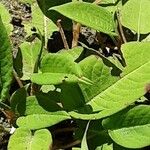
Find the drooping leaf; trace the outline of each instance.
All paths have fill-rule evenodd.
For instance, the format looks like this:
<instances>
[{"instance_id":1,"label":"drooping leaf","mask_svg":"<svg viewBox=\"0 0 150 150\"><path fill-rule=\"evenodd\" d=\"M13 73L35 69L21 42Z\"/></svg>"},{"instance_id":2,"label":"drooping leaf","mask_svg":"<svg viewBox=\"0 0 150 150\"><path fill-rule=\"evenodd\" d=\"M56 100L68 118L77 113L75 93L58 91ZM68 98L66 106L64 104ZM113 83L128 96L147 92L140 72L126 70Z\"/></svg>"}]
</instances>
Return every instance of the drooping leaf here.
<instances>
[{"instance_id":1,"label":"drooping leaf","mask_svg":"<svg viewBox=\"0 0 150 150\"><path fill-rule=\"evenodd\" d=\"M150 1L148 0L130 0L126 2L121 11L121 21L123 25L124 26L136 32L141 34L145 34L150 32L150 23L149 25L150 19L150 10L149 12L150 6Z\"/></svg>"},{"instance_id":2,"label":"drooping leaf","mask_svg":"<svg viewBox=\"0 0 150 150\"><path fill-rule=\"evenodd\" d=\"M10 138L8 146L8 150L17 150L15 149L20 150L41 150L45 149L45 150L50 148L52 144L52 138L51 134L47 129L43 129L35 131L34 136L33 133L28 129L22 128L18 128L15 132Z\"/></svg>"},{"instance_id":3,"label":"drooping leaf","mask_svg":"<svg viewBox=\"0 0 150 150\"><path fill-rule=\"evenodd\" d=\"M101 32L103 32L107 34L115 35L117 34L113 32L114 30L114 23L112 14L108 11L102 7L94 4L83 2L72 2L63 5L57 6L50 8L50 10L54 10L73 20L87 26L92 28Z\"/></svg>"},{"instance_id":4,"label":"drooping leaf","mask_svg":"<svg viewBox=\"0 0 150 150\"><path fill-rule=\"evenodd\" d=\"M67 112L63 111L61 107L56 104L57 103L53 101L48 97L42 94L36 94L38 95L34 96L27 97L25 108L26 108L25 113L23 117L19 117L17 120L17 125L20 127L31 129L31 130L38 129L51 126L56 124L64 120L70 119L70 117Z\"/></svg>"},{"instance_id":5,"label":"drooping leaf","mask_svg":"<svg viewBox=\"0 0 150 150\"><path fill-rule=\"evenodd\" d=\"M107 87L98 93L91 99L87 102L85 106L74 111L70 112L70 115L77 118L88 119L95 119L105 117L115 113L125 108L142 96L147 92L146 89L147 85L150 81L149 74L150 76L150 52L149 54L150 47L150 43L148 42L142 42L144 43L136 42L130 42L132 43L127 43L122 46L122 51L127 64L125 68L120 76L120 79L114 82L113 82Z\"/></svg>"},{"instance_id":6,"label":"drooping leaf","mask_svg":"<svg viewBox=\"0 0 150 150\"><path fill-rule=\"evenodd\" d=\"M122 111L103 120L103 125L108 131L111 138L118 144L124 147L131 148L139 148L144 147L150 145L150 107L147 105L141 105L134 107L130 107Z\"/></svg>"},{"instance_id":7,"label":"drooping leaf","mask_svg":"<svg viewBox=\"0 0 150 150\"><path fill-rule=\"evenodd\" d=\"M0 101L5 99L8 95L9 88L12 80L13 61L12 60L12 49L11 45L7 32L1 19L1 16L0 18L0 91L1 89L0 94Z\"/></svg>"}]
</instances>

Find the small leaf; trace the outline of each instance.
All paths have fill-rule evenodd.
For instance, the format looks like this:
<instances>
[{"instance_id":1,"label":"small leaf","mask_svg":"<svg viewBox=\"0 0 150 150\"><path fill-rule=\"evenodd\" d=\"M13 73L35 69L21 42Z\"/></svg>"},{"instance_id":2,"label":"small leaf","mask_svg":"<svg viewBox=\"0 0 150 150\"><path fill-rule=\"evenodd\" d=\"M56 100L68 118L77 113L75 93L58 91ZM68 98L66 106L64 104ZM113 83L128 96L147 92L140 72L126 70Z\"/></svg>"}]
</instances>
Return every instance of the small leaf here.
<instances>
[{"instance_id":1,"label":"small leaf","mask_svg":"<svg viewBox=\"0 0 150 150\"><path fill-rule=\"evenodd\" d=\"M0 16L0 91L1 89L0 94L0 101L5 99L8 95L9 89L12 79L13 62L12 59L12 49L11 44L9 38L7 34L7 33Z\"/></svg>"},{"instance_id":2,"label":"small leaf","mask_svg":"<svg viewBox=\"0 0 150 150\"><path fill-rule=\"evenodd\" d=\"M126 109L103 120L103 125L108 131L111 138L118 144L124 147L131 148L138 148L145 147L150 145L150 107L147 105L138 105L140 106L133 107L129 107Z\"/></svg>"},{"instance_id":3,"label":"small leaf","mask_svg":"<svg viewBox=\"0 0 150 150\"><path fill-rule=\"evenodd\" d=\"M89 149L87 143L87 139L86 141L87 137L86 139L87 133L89 126L90 120L87 124L83 138L81 144L81 150L88 150Z\"/></svg>"},{"instance_id":4,"label":"small leaf","mask_svg":"<svg viewBox=\"0 0 150 150\"><path fill-rule=\"evenodd\" d=\"M69 54L65 53L60 53L52 54L48 53L50 54L45 55L42 60L41 63L41 69L42 73L48 72L55 73L63 73L77 75L75 76L81 77L82 75L82 71L80 67L77 63L74 62L74 58Z\"/></svg>"},{"instance_id":5,"label":"small leaf","mask_svg":"<svg viewBox=\"0 0 150 150\"><path fill-rule=\"evenodd\" d=\"M117 34L113 32L114 30L114 22L112 14L108 11L102 7L94 4L83 2L72 2L63 5L57 6L50 8L50 10L54 10L71 19L82 24L92 28L101 32L103 32L107 34L115 35Z\"/></svg>"},{"instance_id":6,"label":"small leaf","mask_svg":"<svg viewBox=\"0 0 150 150\"><path fill-rule=\"evenodd\" d=\"M72 55L72 56L74 60L74 61L80 56L83 51L83 47L77 46L79 47L75 47L71 49L68 50L64 49L66 50L61 50L60 53L67 53L71 55Z\"/></svg>"},{"instance_id":7,"label":"small leaf","mask_svg":"<svg viewBox=\"0 0 150 150\"><path fill-rule=\"evenodd\" d=\"M40 50L41 46L41 41L39 40L34 41L33 43L25 42L23 44L22 43L20 47L22 55L23 61L23 77L20 79L25 80L29 80L31 75L32 74L34 70L34 66Z\"/></svg>"},{"instance_id":8,"label":"small leaf","mask_svg":"<svg viewBox=\"0 0 150 150\"><path fill-rule=\"evenodd\" d=\"M103 145L97 147L95 150L113 150L113 144L109 145L107 142L107 144L103 144Z\"/></svg>"},{"instance_id":9,"label":"small leaf","mask_svg":"<svg viewBox=\"0 0 150 150\"><path fill-rule=\"evenodd\" d=\"M126 2L121 11L121 21L123 25L124 26L132 30L133 30L138 33L142 34L146 34L150 32L150 23L149 25L150 19L150 10L149 12L150 8L150 1L148 0L130 0Z\"/></svg>"},{"instance_id":10,"label":"small leaf","mask_svg":"<svg viewBox=\"0 0 150 150\"><path fill-rule=\"evenodd\" d=\"M51 148L52 142L52 138L51 134L47 129L43 129L35 131L34 134L33 136L33 134L29 129L19 128L15 131L15 132L10 138L8 146L8 150L44 150L42 149L48 150L50 146Z\"/></svg>"}]
</instances>

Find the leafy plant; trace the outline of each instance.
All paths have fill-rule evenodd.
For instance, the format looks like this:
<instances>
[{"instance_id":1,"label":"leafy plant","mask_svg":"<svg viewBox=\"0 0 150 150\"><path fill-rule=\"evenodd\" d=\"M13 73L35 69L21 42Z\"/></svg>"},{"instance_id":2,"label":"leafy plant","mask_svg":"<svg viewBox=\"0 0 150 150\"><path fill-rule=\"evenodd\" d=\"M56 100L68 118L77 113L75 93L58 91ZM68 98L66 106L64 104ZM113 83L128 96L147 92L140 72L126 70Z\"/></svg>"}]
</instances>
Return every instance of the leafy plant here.
<instances>
[{"instance_id":1,"label":"leafy plant","mask_svg":"<svg viewBox=\"0 0 150 150\"><path fill-rule=\"evenodd\" d=\"M18 53L18 57L12 60L11 50L12 50L11 44L1 19L0 20L0 53L0 103L1 110L8 118L11 125L16 128L15 132L10 137L8 144L8 150L27 150L31 149L33 150L64 149L68 148L86 150L120 150L139 149L143 150L150 145L150 109L149 105L150 77L150 42L145 42L148 38L150 30L148 22L149 18L148 6L150 2L147 0L141 1L129 0L131 1L117 0L101 0L73 1L65 0L57 1L37 0L37 3L34 1L23 1L38 4L43 13L40 12L40 16L33 15L33 21L29 26L34 26L38 29L36 33L36 38L32 41L24 41L20 46ZM44 31L44 25L36 24L37 18L45 15L50 18L58 28L45 30L49 33L59 29L64 47L59 51L55 53L48 52L46 47L48 39ZM80 42L81 27L86 28L91 28L96 31L95 41L99 47L95 48L93 45L87 44L84 40ZM76 42L76 46L68 44L65 33L66 29L73 34L72 43ZM16 80L20 88L13 89L13 85ZM6 130L4 126L2 130ZM69 135L69 139L65 139ZM61 139L62 134L64 139ZM13 80L12 72L14 76ZM22 63L17 62L18 60Z\"/></svg>"}]
</instances>

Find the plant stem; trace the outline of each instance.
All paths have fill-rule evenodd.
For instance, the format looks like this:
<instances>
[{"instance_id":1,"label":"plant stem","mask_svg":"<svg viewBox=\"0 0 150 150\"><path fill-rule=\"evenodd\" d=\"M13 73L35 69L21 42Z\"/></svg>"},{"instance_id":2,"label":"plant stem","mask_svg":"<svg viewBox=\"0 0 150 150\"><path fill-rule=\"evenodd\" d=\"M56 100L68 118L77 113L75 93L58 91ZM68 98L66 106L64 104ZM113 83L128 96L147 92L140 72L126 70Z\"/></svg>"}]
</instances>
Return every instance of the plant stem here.
<instances>
[{"instance_id":1,"label":"plant stem","mask_svg":"<svg viewBox=\"0 0 150 150\"><path fill-rule=\"evenodd\" d=\"M121 36L121 37L123 41L123 43L126 43L127 41L123 31L122 25L120 20L120 16L119 9L116 14L118 15L116 15L117 17L117 18L119 29Z\"/></svg>"},{"instance_id":2,"label":"plant stem","mask_svg":"<svg viewBox=\"0 0 150 150\"><path fill-rule=\"evenodd\" d=\"M2 111L1 107L2 108L9 109L10 111L11 107L6 104L2 102L0 102L0 111Z\"/></svg>"},{"instance_id":3,"label":"plant stem","mask_svg":"<svg viewBox=\"0 0 150 150\"><path fill-rule=\"evenodd\" d=\"M73 21L73 37L72 44L72 48L77 46L78 45L78 41L80 33L81 24L79 23L77 23Z\"/></svg>"},{"instance_id":4,"label":"plant stem","mask_svg":"<svg viewBox=\"0 0 150 150\"><path fill-rule=\"evenodd\" d=\"M38 55L35 63L33 73L38 73L38 69L40 62L42 54L43 48L45 44L44 38L39 30L38 30L41 42L41 47ZM30 95L33 95L39 90L39 86L37 84L33 83L31 83L31 88Z\"/></svg>"},{"instance_id":5,"label":"plant stem","mask_svg":"<svg viewBox=\"0 0 150 150\"><path fill-rule=\"evenodd\" d=\"M20 88L24 87L23 86L23 84L20 78L15 70L13 68L13 73L14 77L16 80Z\"/></svg>"},{"instance_id":6,"label":"plant stem","mask_svg":"<svg viewBox=\"0 0 150 150\"><path fill-rule=\"evenodd\" d=\"M96 0L92 3L94 4L98 4L97 5L101 3L101 0Z\"/></svg>"},{"instance_id":7,"label":"plant stem","mask_svg":"<svg viewBox=\"0 0 150 150\"><path fill-rule=\"evenodd\" d=\"M57 19L57 25L59 29L59 31L61 35L65 49L69 49L68 43L67 42L66 37L64 33L63 29L60 22L61 22L60 18L58 21Z\"/></svg>"}]
</instances>

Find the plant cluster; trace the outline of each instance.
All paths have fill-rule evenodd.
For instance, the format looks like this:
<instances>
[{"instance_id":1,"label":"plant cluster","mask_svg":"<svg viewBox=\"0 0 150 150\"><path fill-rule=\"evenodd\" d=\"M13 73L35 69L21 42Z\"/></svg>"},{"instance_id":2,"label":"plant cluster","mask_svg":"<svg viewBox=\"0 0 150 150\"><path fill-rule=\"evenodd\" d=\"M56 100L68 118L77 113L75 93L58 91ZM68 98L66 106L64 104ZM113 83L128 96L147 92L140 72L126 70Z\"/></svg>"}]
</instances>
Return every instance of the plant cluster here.
<instances>
[{"instance_id":1,"label":"plant cluster","mask_svg":"<svg viewBox=\"0 0 150 150\"><path fill-rule=\"evenodd\" d=\"M150 0L56 0L19 0L32 5L32 21L24 25L28 38L21 44L16 57L12 59L12 46L9 36L13 27L8 23L10 19L9 14L4 7L0 4L0 83L0 109L6 116L10 125L14 127L15 131L10 137L8 144L8 150L37 150L60 149L68 148L86 150L114 150L143 149L150 145L150 100L149 102L150 80L150 4ZM65 48L55 53L49 52L46 47L48 41L48 37L55 31L59 31ZM95 31L96 35L94 40L98 43L98 48L80 41L81 28L88 28ZM69 45L65 35L66 30L72 33L73 38ZM4 131L8 132L10 129L0 124L0 141ZM36 29L33 34L30 29L33 27ZM64 140L67 135L71 139ZM55 138L60 135L62 138ZM17 84L17 88L12 85Z\"/></svg>"}]
</instances>

